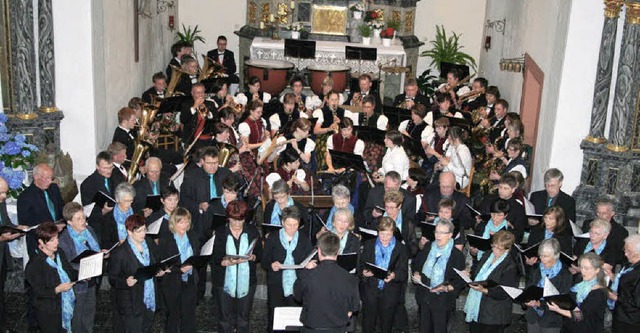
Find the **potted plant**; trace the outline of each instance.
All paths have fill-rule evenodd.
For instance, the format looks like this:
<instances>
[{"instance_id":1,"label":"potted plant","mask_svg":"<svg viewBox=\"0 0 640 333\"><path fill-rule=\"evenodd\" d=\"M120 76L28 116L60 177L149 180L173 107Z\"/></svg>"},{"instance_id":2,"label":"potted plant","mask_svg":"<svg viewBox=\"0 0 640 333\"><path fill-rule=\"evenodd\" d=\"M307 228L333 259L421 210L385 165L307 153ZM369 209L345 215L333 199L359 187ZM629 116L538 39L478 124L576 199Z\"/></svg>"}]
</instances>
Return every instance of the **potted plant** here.
<instances>
[{"instance_id":1,"label":"potted plant","mask_svg":"<svg viewBox=\"0 0 640 333\"><path fill-rule=\"evenodd\" d=\"M197 24L192 30L191 26L186 27L182 23L182 32L178 31L176 34L176 39L180 41L189 43L193 48L194 57L197 59L197 53L195 49L195 42L199 41L200 42L205 43L205 38L200 35L201 30L199 30Z\"/></svg>"},{"instance_id":2,"label":"potted plant","mask_svg":"<svg viewBox=\"0 0 640 333\"><path fill-rule=\"evenodd\" d=\"M357 3L350 7L350 9L353 13L353 18L358 20L362 19L362 13L365 11L364 6L362 3Z\"/></svg>"},{"instance_id":3,"label":"potted plant","mask_svg":"<svg viewBox=\"0 0 640 333\"><path fill-rule=\"evenodd\" d=\"M383 45L386 46L390 46L391 44L391 40L394 36L395 35L395 31L393 28L389 27L381 31L380 36L382 39Z\"/></svg>"},{"instance_id":4,"label":"potted plant","mask_svg":"<svg viewBox=\"0 0 640 333\"><path fill-rule=\"evenodd\" d=\"M371 26L365 23L364 23L358 26L358 28L359 32L362 37L362 41L364 45L369 45L371 41L372 30Z\"/></svg>"},{"instance_id":5,"label":"potted plant","mask_svg":"<svg viewBox=\"0 0 640 333\"><path fill-rule=\"evenodd\" d=\"M385 25L384 20L384 12L380 9L375 10L370 10L365 13L364 21L371 26L373 30L373 34L374 38L380 38L380 32Z\"/></svg>"},{"instance_id":6,"label":"potted plant","mask_svg":"<svg viewBox=\"0 0 640 333\"><path fill-rule=\"evenodd\" d=\"M389 28L393 28L394 30L394 38L401 26L401 22L397 20L391 20L387 22L386 25Z\"/></svg>"},{"instance_id":7,"label":"potted plant","mask_svg":"<svg viewBox=\"0 0 640 333\"><path fill-rule=\"evenodd\" d=\"M291 32L291 38L294 39L299 39L301 34L304 30L304 24L301 22L293 22L285 27L285 29Z\"/></svg>"},{"instance_id":8,"label":"potted plant","mask_svg":"<svg viewBox=\"0 0 640 333\"><path fill-rule=\"evenodd\" d=\"M461 51L463 47L459 42L460 35L453 32L451 36L448 37L443 26L436 26L437 31L436 34L436 38L430 42L431 48L422 52L419 56L427 56L432 59L429 66L439 69L442 62L447 62L451 63L468 65L475 70L476 68L476 62L470 55Z\"/></svg>"}]
</instances>

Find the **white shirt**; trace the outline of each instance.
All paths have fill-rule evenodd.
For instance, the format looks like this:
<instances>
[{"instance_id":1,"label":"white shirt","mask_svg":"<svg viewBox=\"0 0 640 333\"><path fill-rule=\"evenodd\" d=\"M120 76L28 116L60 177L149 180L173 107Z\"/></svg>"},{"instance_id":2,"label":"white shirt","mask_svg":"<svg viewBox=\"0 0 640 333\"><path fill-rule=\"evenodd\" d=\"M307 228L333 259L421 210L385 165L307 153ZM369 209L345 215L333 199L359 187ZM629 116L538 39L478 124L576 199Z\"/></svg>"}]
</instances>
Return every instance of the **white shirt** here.
<instances>
[{"instance_id":1,"label":"white shirt","mask_svg":"<svg viewBox=\"0 0 640 333\"><path fill-rule=\"evenodd\" d=\"M388 118L384 115L380 115L376 123L376 127L380 130L386 131L387 130L388 122ZM359 112L350 112L349 117L353 120L354 126L362 126L359 122L360 118L359 116ZM345 116L347 116L346 113Z\"/></svg>"},{"instance_id":2,"label":"white shirt","mask_svg":"<svg viewBox=\"0 0 640 333\"><path fill-rule=\"evenodd\" d=\"M305 138L306 142L305 147L303 153L308 154L314 151L316 146L315 142L307 138ZM277 145L278 144L287 140L285 137L279 137L276 141ZM282 145L280 149L276 152L279 154L285 150L287 146L288 145Z\"/></svg>"},{"instance_id":3,"label":"white shirt","mask_svg":"<svg viewBox=\"0 0 640 333\"><path fill-rule=\"evenodd\" d=\"M246 105L251 99L251 98L243 93L238 93L234 99L235 99L236 103ZM267 103L271 100L271 96L268 92L263 92L263 103Z\"/></svg>"},{"instance_id":4,"label":"white shirt","mask_svg":"<svg viewBox=\"0 0 640 333\"><path fill-rule=\"evenodd\" d=\"M433 138L433 134L434 132L432 127L428 125L424 128L424 129L421 134L421 141L426 142L430 142L430 139ZM410 120L404 120L399 124L398 129L399 132L407 131L407 128Z\"/></svg>"},{"instance_id":5,"label":"white shirt","mask_svg":"<svg viewBox=\"0 0 640 333\"><path fill-rule=\"evenodd\" d=\"M318 119L316 123L322 124L324 122L324 118L323 114L322 109L317 109L312 113L312 117ZM344 116L347 117L351 118L353 121L354 115L354 113L348 110L344 110ZM355 116L357 117L357 112Z\"/></svg>"},{"instance_id":6,"label":"white shirt","mask_svg":"<svg viewBox=\"0 0 640 333\"><path fill-rule=\"evenodd\" d=\"M453 145L450 145L444 155L449 159L449 164L443 168L443 171L450 171L455 175L456 181L460 186L462 188L466 187L469 181L469 176L471 171L472 165L472 157L468 147L464 144L460 144L457 148Z\"/></svg>"},{"instance_id":7,"label":"white shirt","mask_svg":"<svg viewBox=\"0 0 640 333\"><path fill-rule=\"evenodd\" d=\"M245 122L243 122L239 124L238 129L239 134L240 132L241 137L249 137L251 133L251 129L249 125ZM263 118L259 119L261 120L263 126L263 130L266 131L266 122Z\"/></svg>"},{"instance_id":8,"label":"white shirt","mask_svg":"<svg viewBox=\"0 0 640 333\"><path fill-rule=\"evenodd\" d=\"M433 116L433 112L431 111L429 111L423 119L426 123L432 126L433 126L433 120L434 122ZM464 118L462 114L462 113L456 111L453 117L456 118L462 119Z\"/></svg>"},{"instance_id":9,"label":"white shirt","mask_svg":"<svg viewBox=\"0 0 640 333\"><path fill-rule=\"evenodd\" d=\"M364 142L360 139L358 139L355 144L353 153L356 155L362 156L365 147ZM329 151L334 149L333 140L333 135L332 135L328 137L327 142L327 154Z\"/></svg>"},{"instance_id":10,"label":"white shirt","mask_svg":"<svg viewBox=\"0 0 640 333\"><path fill-rule=\"evenodd\" d=\"M128 177L128 172L126 168L120 164L113 162L114 166L118 169L125 178L126 180Z\"/></svg>"},{"instance_id":11,"label":"white shirt","mask_svg":"<svg viewBox=\"0 0 640 333\"><path fill-rule=\"evenodd\" d=\"M276 131L280 129L281 125L281 123L279 115L276 113L269 118L269 122L271 126L271 130L275 130ZM308 118L308 116L306 113L302 112L300 112L300 118Z\"/></svg>"},{"instance_id":12,"label":"white shirt","mask_svg":"<svg viewBox=\"0 0 640 333\"><path fill-rule=\"evenodd\" d=\"M523 165L516 165L516 166L506 171L509 172L516 171L520 172L524 179L526 179L528 175L526 169ZM507 165L510 161L511 162L512 159L509 159Z\"/></svg>"},{"instance_id":13,"label":"white shirt","mask_svg":"<svg viewBox=\"0 0 640 333\"><path fill-rule=\"evenodd\" d=\"M456 94L458 97L467 93L471 92L471 90L468 86L464 85L460 87L460 88L456 93ZM438 90L439 90L448 84L446 83L444 83L439 86L438 85Z\"/></svg>"},{"instance_id":14,"label":"white shirt","mask_svg":"<svg viewBox=\"0 0 640 333\"><path fill-rule=\"evenodd\" d=\"M406 180L408 176L409 164L409 159L403 147L399 146L396 146L392 148L388 148L382 160L382 164L378 172L379 173L384 176L387 173L391 171L395 171L400 175L402 180Z\"/></svg>"}]
</instances>

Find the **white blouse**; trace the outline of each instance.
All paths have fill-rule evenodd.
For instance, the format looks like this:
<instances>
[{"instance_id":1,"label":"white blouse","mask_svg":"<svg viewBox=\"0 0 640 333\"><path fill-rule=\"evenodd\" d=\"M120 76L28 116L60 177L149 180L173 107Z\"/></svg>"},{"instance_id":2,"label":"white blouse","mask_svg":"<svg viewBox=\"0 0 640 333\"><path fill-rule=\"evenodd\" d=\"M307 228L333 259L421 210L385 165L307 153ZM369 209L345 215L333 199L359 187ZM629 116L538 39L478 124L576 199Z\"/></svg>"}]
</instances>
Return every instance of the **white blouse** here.
<instances>
[{"instance_id":1,"label":"white blouse","mask_svg":"<svg viewBox=\"0 0 640 333\"><path fill-rule=\"evenodd\" d=\"M392 148L388 148L382 160L382 165L378 171L383 176L387 173L391 171L395 171L399 173L403 181L407 179L408 175L409 165L409 159L403 147L399 146L396 146Z\"/></svg>"},{"instance_id":2,"label":"white blouse","mask_svg":"<svg viewBox=\"0 0 640 333\"><path fill-rule=\"evenodd\" d=\"M443 171L450 171L455 175L456 181L460 186L462 188L466 187L469 182L469 176L471 171L472 165L472 157L469 148L465 144L461 144L456 148L452 143L448 148L445 154L446 157L449 158L449 164L443 168Z\"/></svg>"}]
</instances>

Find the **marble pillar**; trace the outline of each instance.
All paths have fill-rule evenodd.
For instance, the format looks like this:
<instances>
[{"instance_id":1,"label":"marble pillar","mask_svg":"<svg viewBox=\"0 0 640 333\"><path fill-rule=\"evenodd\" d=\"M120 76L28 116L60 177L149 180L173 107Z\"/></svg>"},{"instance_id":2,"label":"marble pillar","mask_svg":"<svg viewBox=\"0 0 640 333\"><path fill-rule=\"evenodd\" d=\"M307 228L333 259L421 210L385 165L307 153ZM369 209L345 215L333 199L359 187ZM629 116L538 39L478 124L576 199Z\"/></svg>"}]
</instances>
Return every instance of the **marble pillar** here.
<instances>
[{"instance_id":1,"label":"marble pillar","mask_svg":"<svg viewBox=\"0 0 640 333\"><path fill-rule=\"evenodd\" d=\"M32 0L13 0L9 2L9 14L11 18L11 23L9 28L11 39L11 46L13 89L14 102L12 108L13 114L22 119L32 119L37 117L36 110L36 67L34 45L33 12L33 4Z\"/></svg>"},{"instance_id":2,"label":"marble pillar","mask_svg":"<svg viewBox=\"0 0 640 333\"><path fill-rule=\"evenodd\" d=\"M53 24L52 7L52 0L38 0L38 16L39 58L40 101L40 111L45 112L54 112L58 109L55 106L55 73L54 50Z\"/></svg>"},{"instance_id":3,"label":"marble pillar","mask_svg":"<svg viewBox=\"0 0 640 333\"><path fill-rule=\"evenodd\" d=\"M600 51L599 56L591 117L589 135L584 139L589 142L599 144L606 142L604 135L607 113L607 106L609 98L611 85L617 28L620 10L624 0L604 0L605 6L604 14L605 18L601 40Z\"/></svg>"}]
</instances>

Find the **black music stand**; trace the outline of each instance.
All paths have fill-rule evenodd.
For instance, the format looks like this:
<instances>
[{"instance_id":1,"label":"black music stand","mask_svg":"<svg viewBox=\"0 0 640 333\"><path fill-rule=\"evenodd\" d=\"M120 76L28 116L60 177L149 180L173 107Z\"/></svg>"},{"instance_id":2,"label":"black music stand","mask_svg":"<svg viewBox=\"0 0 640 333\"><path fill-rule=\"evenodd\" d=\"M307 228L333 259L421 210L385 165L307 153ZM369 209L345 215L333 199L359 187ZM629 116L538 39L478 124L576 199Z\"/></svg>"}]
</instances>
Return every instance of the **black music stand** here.
<instances>
[{"instance_id":1,"label":"black music stand","mask_svg":"<svg viewBox=\"0 0 640 333\"><path fill-rule=\"evenodd\" d=\"M447 74L450 70L455 69L459 71L461 76L460 75L460 80L469 76L470 72L469 66L465 65L457 64L446 62L441 62L440 67L440 77L446 80Z\"/></svg>"},{"instance_id":2,"label":"black music stand","mask_svg":"<svg viewBox=\"0 0 640 333\"><path fill-rule=\"evenodd\" d=\"M383 105L383 114L388 118L389 122L389 128L397 128L402 121L411 119L411 111L406 109L396 107L387 105Z\"/></svg>"},{"instance_id":3,"label":"black music stand","mask_svg":"<svg viewBox=\"0 0 640 333\"><path fill-rule=\"evenodd\" d=\"M359 60L358 72L361 73L361 65L363 61L377 61L377 48L369 48L361 47L345 46L345 58L348 60Z\"/></svg>"},{"instance_id":4,"label":"black music stand","mask_svg":"<svg viewBox=\"0 0 640 333\"><path fill-rule=\"evenodd\" d=\"M334 168L334 169L338 168L353 169L362 172L369 173L366 167L362 156L351 153L341 152L334 150L329 150Z\"/></svg>"},{"instance_id":5,"label":"black music stand","mask_svg":"<svg viewBox=\"0 0 640 333\"><path fill-rule=\"evenodd\" d=\"M180 111L183 102L191 98L191 96L174 96L172 97L164 98L160 104L159 109L157 113L158 115L160 114L176 112Z\"/></svg>"},{"instance_id":6,"label":"black music stand","mask_svg":"<svg viewBox=\"0 0 640 333\"><path fill-rule=\"evenodd\" d=\"M284 46L284 57L296 58L297 63L296 68L299 73L300 71L299 65L300 59L315 59L316 49L316 41L307 40L289 39L285 39Z\"/></svg>"},{"instance_id":7,"label":"black music stand","mask_svg":"<svg viewBox=\"0 0 640 333\"><path fill-rule=\"evenodd\" d=\"M462 128L462 129L470 132L473 126L470 120L468 120L464 118L446 117L449 121L449 127L458 127Z\"/></svg>"},{"instance_id":8,"label":"black music stand","mask_svg":"<svg viewBox=\"0 0 640 333\"><path fill-rule=\"evenodd\" d=\"M428 159L428 158L420 140L416 140L415 138L404 135L403 136L403 147L408 154L421 157L424 160Z\"/></svg>"},{"instance_id":9,"label":"black music stand","mask_svg":"<svg viewBox=\"0 0 640 333\"><path fill-rule=\"evenodd\" d=\"M353 129L356 134L357 132L357 137L365 142L378 143L383 142L386 132L381 130L377 128L365 126L354 126Z\"/></svg>"}]
</instances>

